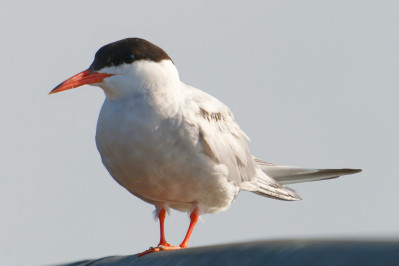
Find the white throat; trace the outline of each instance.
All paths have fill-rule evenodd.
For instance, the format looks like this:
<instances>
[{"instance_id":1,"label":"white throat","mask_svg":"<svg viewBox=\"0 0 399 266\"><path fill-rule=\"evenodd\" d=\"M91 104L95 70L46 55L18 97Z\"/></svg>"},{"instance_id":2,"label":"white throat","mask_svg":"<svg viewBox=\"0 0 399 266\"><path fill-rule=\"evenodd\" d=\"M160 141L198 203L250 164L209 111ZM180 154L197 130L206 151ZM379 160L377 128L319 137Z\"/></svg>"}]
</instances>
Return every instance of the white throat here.
<instances>
[{"instance_id":1,"label":"white throat","mask_svg":"<svg viewBox=\"0 0 399 266\"><path fill-rule=\"evenodd\" d=\"M156 94L158 98L164 96L166 101L167 96L180 88L180 79L176 66L169 60L164 60L160 62L156 62L147 60L140 60L129 64L125 64L118 66L107 67L100 70L99 73L105 73L114 74L114 75L95 85L100 87L104 90L107 100L113 101L133 97L148 96L150 97Z\"/></svg>"}]
</instances>

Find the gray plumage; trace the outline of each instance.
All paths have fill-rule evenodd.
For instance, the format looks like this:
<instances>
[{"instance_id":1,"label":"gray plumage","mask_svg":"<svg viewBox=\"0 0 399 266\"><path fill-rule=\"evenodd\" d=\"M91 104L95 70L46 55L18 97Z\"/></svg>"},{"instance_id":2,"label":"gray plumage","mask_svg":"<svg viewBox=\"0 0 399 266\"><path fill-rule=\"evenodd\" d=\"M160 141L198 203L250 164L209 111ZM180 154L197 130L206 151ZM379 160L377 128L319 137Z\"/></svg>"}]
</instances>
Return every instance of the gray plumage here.
<instances>
[{"instance_id":1,"label":"gray plumage","mask_svg":"<svg viewBox=\"0 0 399 266\"><path fill-rule=\"evenodd\" d=\"M290 166L286 166L267 162L259 159L255 159L256 162L261 169L269 176L275 179L278 183L283 185L323 180L337 178L344 175L354 174L363 171L360 169L349 169L345 168L341 169L319 169L303 168Z\"/></svg>"}]
</instances>

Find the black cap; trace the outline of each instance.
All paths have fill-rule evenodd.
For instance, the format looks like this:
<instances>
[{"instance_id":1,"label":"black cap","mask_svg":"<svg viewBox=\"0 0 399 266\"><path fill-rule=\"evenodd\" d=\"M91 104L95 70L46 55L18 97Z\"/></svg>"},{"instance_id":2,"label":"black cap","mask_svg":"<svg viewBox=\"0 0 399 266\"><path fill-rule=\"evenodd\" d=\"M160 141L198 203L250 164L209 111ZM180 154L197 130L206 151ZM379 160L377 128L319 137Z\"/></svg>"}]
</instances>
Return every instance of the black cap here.
<instances>
[{"instance_id":1,"label":"black cap","mask_svg":"<svg viewBox=\"0 0 399 266\"><path fill-rule=\"evenodd\" d=\"M166 59L172 60L165 51L164 51L159 47L143 39L137 38L127 38L106 45L100 48L96 53L95 58L93 62L90 67L90 70L97 71L105 67L116 66L126 63L131 63L138 60L150 60L155 62L159 62Z\"/></svg>"}]
</instances>

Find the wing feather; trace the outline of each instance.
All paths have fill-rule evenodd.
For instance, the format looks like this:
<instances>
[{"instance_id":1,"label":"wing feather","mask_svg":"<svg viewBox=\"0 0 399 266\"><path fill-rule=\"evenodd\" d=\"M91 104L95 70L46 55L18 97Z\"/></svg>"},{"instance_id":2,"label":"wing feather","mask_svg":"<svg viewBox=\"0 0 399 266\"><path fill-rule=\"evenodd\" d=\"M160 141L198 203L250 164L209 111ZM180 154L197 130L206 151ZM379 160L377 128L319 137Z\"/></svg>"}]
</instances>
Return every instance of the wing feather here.
<instances>
[{"instance_id":1,"label":"wing feather","mask_svg":"<svg viewBox=\"0 0 399 266\"><path fill-rule=\"evenodd\" d=\"M293 190L278 183L273 178L262 172L249 150L247 143L249 139L234 120L234 116L227 106L222 103L215 98L203 92L192 87L188 87L192 94L191 97L187 97L186 106L189 111L186 115L186 121L192 128L196 128L198 132L198 141L201 147L202 152L216 163L226 166L228 170L227 179L238 186L242 190L246 190L264 196L284 200L301 200L300 196Z\"/></svg>"},{"instance_id":2,"label":"wing feather","mask_svg":"<svg viewBox=\"0 0 399 266\"><path fill-rule=\"evenodd\" d=\"M203 152L209 157L217 163L225 165L229 171L227 179L238 186L243 182L255 180L256 176L256 164L249 150L247 143L248 138L242 131L234 120L234 116L227 106L222 103L215 98L205 93L194 88L190 87L194 96L188 101L191 106L188 109L192 111L188 114L188 121L196 121L191 125L198 128L199 142L202 147Z\"/></svg>"}]
</instances>

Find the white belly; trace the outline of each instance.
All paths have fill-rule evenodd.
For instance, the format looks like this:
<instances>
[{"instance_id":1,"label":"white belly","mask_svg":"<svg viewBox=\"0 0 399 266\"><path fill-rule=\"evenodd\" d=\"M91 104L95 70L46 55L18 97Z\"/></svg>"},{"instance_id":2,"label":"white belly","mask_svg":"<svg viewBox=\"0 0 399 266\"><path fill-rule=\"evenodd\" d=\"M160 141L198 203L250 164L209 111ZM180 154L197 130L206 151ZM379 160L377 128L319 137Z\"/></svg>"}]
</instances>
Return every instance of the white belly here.
<instances>
[{"instance_id":1,"label":"white belly","mask_svg":"<svg viewBox=\"0 0 399 266\"><path fill-rule=\"evenodd\" d=\"M185 125L182 116L166 117L153 110L148 106L140 106L140 102L133 106L127 106L106 101L101 111L97 127L96 142L104 164L115 180L133 194L150 203L160 206L171 207L183 211L191 211L194 206L198 206L202 213L214 212L227 208L240 190L227 180L228 171L225 166L216 164L202 152L198 140L198 136Z\"/></svg>"}]
</instances>

